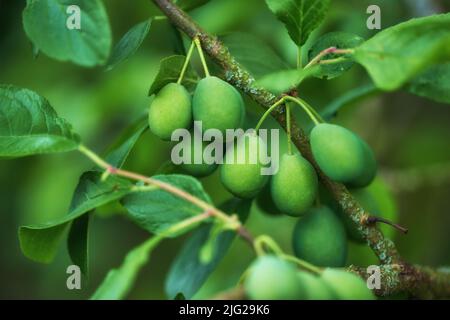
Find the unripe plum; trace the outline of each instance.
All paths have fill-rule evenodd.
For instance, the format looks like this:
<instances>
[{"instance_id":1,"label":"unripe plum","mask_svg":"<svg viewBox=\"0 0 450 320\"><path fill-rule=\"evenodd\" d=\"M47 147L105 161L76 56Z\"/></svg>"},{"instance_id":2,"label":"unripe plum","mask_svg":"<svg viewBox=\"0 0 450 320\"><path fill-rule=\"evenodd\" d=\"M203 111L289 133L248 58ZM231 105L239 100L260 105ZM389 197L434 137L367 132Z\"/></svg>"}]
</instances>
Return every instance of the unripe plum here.
<instances>
[{"instance_id":1,"label":"unripe plum","mask_svg":"<svg viewBox=\"0 0 450 320\"><path fill-rule=\"evenodd\" d=\"M365 281L357 275L343 270L327 268L324 271L321 276L323 280L334 292L337 298L341 300L374 300L374 295L367 285Z\"/></svg>"},{"instance_id":2,"label":"unripe plum","mask_svg":"<svg viewBox=\"0 0 450 320\"><path fill-rule=\"evenodd\" d=\"M251 146L257 146L259 151L260 148L266 148L265 142L258 136L254 133L249 133L239 138L237 142L229 146L225 154L224 162L221 166L221 180L226 189L234 195L240 198L253 198L262 190L268 181L269 176L261 174L264 167L259 156L259 152L255 150L251 150ZM238 162L239 153L240 154L245 156L243 163ZM255 153L256 151L255 161L252 163L251 153ZM234 159L230 159L233 154Z\"/></svg>"},{"instance_id":3,"label":"unripe plum","mask_svg":"<svg viewBox=\"0 0 450 320\"><path fill-rule=\"evenodd\" d=\"M367 144L355 134L347 129L337 125L323 123L315 126L311 132L310 138L311 144L311 148L314 158L321 169L328 177L337 182L352 184L360 186L364 186L370 184L374 177L376 172L376 162L373 153Z\"/></svg>"},{"instance_id":4,"label":"unripe plum","mask_svg":"<svg viewBox=\"0 0 450 320\"><path fill-rule=\"evenodd\" d=\"M203 78L197 85L193 99L193 117L195 121L202 121L202 130L205 131L208 129L218 129L224 134L227 129L235 129L241 127L244 121L245 111L243 99L237 90L232 86L226 82L213 76Z\"/></svg>"},{"instance_id":5,"label":"unripe plum","mask_svg":"<svg viewBox=\"0 0 450 320\"><path fill-rule=\"evenodd\" d=\"M189 92L181 85L174 83L169 83L158 92L154 98L150 106L148 116L150 131L163 140L170 140L174 130L182 128L187 129L192 125L192 111L191 98Z\"/></svg>"},{"instance_id":6,"label":"unripe plum","mask_svg":"<svg viewBox=\"0 0 450 320\"><path fill-rule=\"evenodd\" d=\"M304 299L307 297L305 291L299 283L296 267L292 264L277 257L272 255L266 255L258 258L251 266L249 270L249 273L244 283L244 286L246 294L250 299L257 300L291 300Z\"/></svg>"},{"instance_id":7,"label":"unripe plum","mask_svg":"<svg viewBox=\"0 0 450 320\"><path fill-rule=\"evenodd\" d=\"M307 215L299 220L294 228L293 239L293 247L295 255L299 258L318 266L337 267L342 267L345 263L347 255L347 240L345 230L339 218L326 206L320 206L310 210Z\"/></svg>"},{"instance_id":8,"label":"unripe plum","mask_svg":"<svg viewBox=\"0 0 450 320\"><path fill-rule=\"evenodd\" d=\"M288 215L297 217L303 215L312 205L317 195L318 187L318 181L317 176L311 164L299 154L290 155L285 153L281 158L278 172L272 177L271 184L271 193L273 201L280 211Z\"/></svg>"}]
</instances>

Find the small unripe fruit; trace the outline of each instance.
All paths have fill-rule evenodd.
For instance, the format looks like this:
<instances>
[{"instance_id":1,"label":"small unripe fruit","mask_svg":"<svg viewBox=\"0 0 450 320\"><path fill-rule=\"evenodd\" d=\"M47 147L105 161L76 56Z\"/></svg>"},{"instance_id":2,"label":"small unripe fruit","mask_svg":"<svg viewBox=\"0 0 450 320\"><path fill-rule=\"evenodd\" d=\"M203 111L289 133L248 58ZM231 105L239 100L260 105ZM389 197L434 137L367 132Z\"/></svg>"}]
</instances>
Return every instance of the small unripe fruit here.
<instances>
[{"instance_id":1,"label":"small unripe fruit","mask_svg":"<svg viewBox=\"0 0 450 320\"><path fill-rule=\"evenodd\" d=\"M306 291L306 295L308 300L328 300L335 299L335 296L333 292L323 280L318 276L316 276L308 272L303 271L299 271L298 276L300 284Z\"/></svg>"},{"instance_id":2,"label":"small unripe fruit","mask_svg":"<svg viewBox=\"0 0 450 320\"><path fill-rule=\"evenodd\" d=\"M224 135L226 129L235 129L241 127L243 123L245 114L244 103L242 97L236 89L226 82L216 77L211 76L203 79L197 84L193 99L193 116L195 121L202 121L202 130L205 131L209 129L219 129Z\"/></svg>"},{"instance_id":3,"label":"small unripe fruit","mask_svg":"<svg viewBox=\"0 0 450 320\"><path fill-rule=\"evenodd\" d=\"M191 159L190 163L182 163L181 166L183 170L187 173L196 177L205 177L211 174L217 169L218 165L217 163L209 164L205 163L205 159L203 159L203 153L204 149L208 144L205 142L202 143L202 146L200 151L202 156L202 163L197 163L199 164L194 163L195 157L195 149L194 142L193 144L194 139L192 139L191 148Z\"/></svg>"},{"instance_id":4,"label":"small unripe fruit","mask_svg":"<svg viewBox=\"0 0 450 320\"><path fill-rule=\"evenodd\" d=\"M373 152L368 144L364 140L360 140L362 144L364 151L364 156L365 158L364 163L365 163L363 172L355 179L349 182L348 185L349 187L358 188L362 188L367 186L371 184L375 178L377 171L377 163Z\"/></svg>"},{"instance_id":5,"label":"small unripe fruit","mask_svg":"<svg viewBox=\"0 0 450 320\"><path fill-rule=\"evenodd\" d=\"M251 266L249 270L249 273L244 283L245 293L250 299L257 300L290 300L305 299L306 295L305 291L300 284L298 280L297 269L293 264L271 255L267 255L258 258Z\"/></svg>"},{"instance_id":6,"label":"small unripe fruit","mask_svg":"<svg viewBox=\"0 0 450 320\"><path fill-rule=\"evenodd\" d=\"M335 181L343 183L353 183L360 186L369 184L375 175L376 169L376 165L374 156L371 150L366 143L355 134L347 129L337 125L323 123L315 126L311 132L310 140L312 152L317 163L323 172L330 178Z\"/></svg>"},{"instance_id":7,"label":"small unripe fruit","mask_svg":"<svg viewBox=\"0 0 450 320\"><path fill-rule=\"evenodd\" d=\"M262 190L268 181L269 176L261 174L264 167L259 156L259 149L266 150L266 144L260 137L253 133L240 137L237 142L229 146L225 154L224 162L221 168L221 180L226 189L234 195L240 198L253 198ZM257 146L257 150L252 149Z\"/></svg>"},{"instance_id":8,"label":"small unripe fruit","mask_svg":"<svg viewBox=\"0 0 450 320\"><path fill-rule=\"evenodd\" d=\"M306 216L300 219L296 224L293 235L293 247L295 255L299 258L318 266L339 267L344 266L347 255L347 242L345 230L340 220L328 207L321 206L316 208L311 209Z\"/></svg>"},{"instance_id":9,"label":"small unripe fruit","mask_svg":"<svg viewBox=\"0 0 450 320\"><path fill-rule=\"evenodd\" d=\"M366 282L355 274L346 271L328 268L323 272L321 276L323 280L334 292L337 298L343 300L373 300L374 296L371 290L367 286Z\"/></svg>"},{"instance_id":10,"label":"small unripe fruit","mask_svg":"<svg viewBox=\"0 0 450 320\"><path fill-rule=\"evenodd\" d=\"M190 93L181 85L174 83L169 83L158 92L151 103L148 116L149 126L153 134L164 140L170 140L174 130L182 128L187 129L191 126L192 120L192 109Z\"/></svg>"},{"instance_id":11,"label":"small unripe fruit","mask_svg":"<svg viewBox=\"0 0 450 320\"><path fill-rule=\"evenodd\" d=\"M311 207L317 195L318 187L318 181L317 176L311 164L300 155L294 155L284 154L281 159L278 172L272 177L271 184L271 194L274 202L281 212L291 216L301 216Z\"/></svg>"}]
</instances>

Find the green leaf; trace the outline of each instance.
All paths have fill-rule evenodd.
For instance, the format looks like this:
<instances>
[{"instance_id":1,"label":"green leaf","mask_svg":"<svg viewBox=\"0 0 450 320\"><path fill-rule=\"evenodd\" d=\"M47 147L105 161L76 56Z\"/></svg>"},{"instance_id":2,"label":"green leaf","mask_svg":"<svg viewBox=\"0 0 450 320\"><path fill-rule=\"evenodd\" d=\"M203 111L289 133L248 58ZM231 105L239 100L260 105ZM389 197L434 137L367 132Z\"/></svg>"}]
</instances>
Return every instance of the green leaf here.
<instances>
[{"instance_id":1,"label":"green leaf","mask_svg":"<svg viewBox=\"0 0 450 320\"><path fill-rule=\"evenodd\" d=\"M90 214L85 214L73 220L70 228L67 242L68 246L68 251L72 261L75 265L79 266L83 274L88 275L88 231Z\"/></svg>"},{"instance_id":2,"label":"green leaf","mask_svg":"<svg viewBox=\"0 0 450 320\"><path fill-rule=\"evenodd\" d=\"M281 70L282 69L288 69L289 67L275 52L272 48L258 38L250 34L238 32L226 35L220 38L229 49L234 58L254 76L258 78L266 74Z\"/></svg>"},{"instance_id":3,"label":"green leaf","mask_svg":"<svg viewBox=\"0 0 450 320\"><path fill-rule=\"evenodd\" d=\"M159 70L153 82L149 91L149 96L150 96L156 93L166 85L169 83L176 82L179 77L186 58L185 56L179 55L174 55L161 60ZM188 66L182 84L189 88L193 88L199 79L190 66Z\"/></svg>"},{"instance_id":4,"label":"green leaf","mask_svg":"<svg viewBox=\"0 0 450 320\"><path fill-rule=\"evenodd\" d=\"M107 153L105 160L110 164L118 168L121 168L125 162L134 146L142 135L148 128L148 120L147 115L145 115L123 133L116 143L115 142Z\"/></svg>"},{"instance_id":5,"label":"green leaf","mask_svg":"<svg viewBox=\"0 0 450 320\"><path fill-rule=\"evenodd\" d=\"M178 0L174 2L181 8L186 11L194 9L203 5L209 2L211 0Z\"/></svg>"},{"instance_id":6,"label":"green leaf","mask_svg":"<svg viewBox=\"0 0 450 320\"><path fill-rule=\"evenodd\" d=\"M202 263L201 254L205 246L211 239L210 234L213 228L213 224L209 224L201 227L194 232L185 244L172 264L170 271L166 280L165 290L168 297L172 298L181 294L188 299L192 298L194 294L198 291L226 254L236 234L234 231L226 231L221 233L216 237L212 238L214 241L214 248L211 260L207 263ZM252 202L234 199L225 203L220 209L230 214L237 214L241 222L245 222L248 216Z\"/></svg>"},{"instance_id":7,"label":"green leaf","mask_svg":"<svg viewBox=\"0 0 450 320\"><path fill-rule=\"evenodd\" d=\"M73 132L70 124L63 119L59 117L46 99L32 91L9 85L0 85L0 156L9 157L18 157L39 154L58 152L64 152L77 149L79 144L79 136Z\"/></svg>"},{"instance_id":8,"label":"green leaf","mask_svg":"<svg viewBox=\"0 0 450 320\"><path fill-rule=\"evenodd\" d=\"M148 240L128 253L123 263L118 269L114 269L109 272L104 280L92 297L92 299L120 299L125 297L130 290L136 279L138 273L148 260L151 252L163 238L177 236L182 234L194 227L195 223L186 224L185 220L174 223L169 225L173 228L166 228L159 234ZM175 184L190 193L199 197L203 196L205 201L210 200L196 180L190 177L176 176L159 176L154 178L175 185ZM164 198L164 196L158 196L158 199ZM172 212L167 212L168 216ZM172 201L168 200L169 204Z\"/></svg>"},{"instance_id":9,"label":"green leaf","mask_svg":"<svg viewBox=\"0 0 450 320\"><path fill-rule=\"evenodd\" d=\"M359 36L350 33L340 32L332 32L324 35L318 39L308 52L309 62L322 51L333 46L339 49L351 49L361 44L365 40ZM314 76L325 79L331 79L340 75L351 68L354 63L352 60L349 60L337 63L320 65L320 71ZM334 59L340 57L346 57L346 55L339 54L339 55L331 53L324 56L321 60Z\"/></svg>"},{"instance_id":10,"label":"green leaf","mask_svg":"<svg viewBox=\"0 0 450 320\"><path fill-rule=\"evenodd\" d=\"M84 266L88 261L86 248L87 244L87 222L83 224L83 215L98 207L121 198L125 195L129 193L132 183L116 176L111 176L105 181L101 181L102 172L95 170L84 172L80 178L74 194L68 214L54 221L39 225L21 226L19 229L19 239L22 250L25 256L37 262L48 263L52 261L57 251L64 232L67 227L73 220L77 221L75 227L82 230L82 234L76 238L74 236L76 232L71 230L69 237L69 253L73 262L78 265L86 273L88 268ZM127 156L137 140L148 126L140 121L137 126L133 126L133 130L117 147L110 151L106 159L112 164L118 167L122 166ZM86 261L86 263L77 264L81 262ZM81 242L76 244L77 240Z\"/></svg>"},{"instance_id":11,"label":"green leaf","mask_svg":"<svg viewBox=\"0 0 450 320\"><path fill-rule=\"evenodd\" d=\"M152 22L151 18L145 21L138 24L131 28L121 39L114 48L108 62L107 70L110 70L133 55L138 50L148 33L150 29Z\"/></svg>"},{"instance_id":12,"label":"green leaf","mask_svg":"<svg viewBox=\"0 0 450 320\"><path fill-rule=\"evenodd\" d=\"M307 40L309 36L322 22L326 16L330 4L330 0L265 0L269 8L277 17L280 21L284 23L292 40L299 46L302 46Z\"/></svg>"},{"instance_id":13,"label":"green leaf","mask_svg":"<svg viewBox=\"0 0 450 320\"><path fill-rule=\"evenodd\" d=\"M49 263L53 260L62 238L69 222L64 220L53 223L51 223L47 226L42 226L42 229L37 226L21 226L19 229L19 241L21 250L25 256L34 261L42 263Z\"/></svg>"},{"instance_id":14,"label":"green leaf","mask_svg":"<svg viewBox=\"0 0 450 320\"><path fill-rule=\"evenodd\" d=\"M408 91L419 96L428 98L435 101L443 103L450 103L450 63L445 63L447 64L442 64L433 66L429 68L424 72L414 79L411 82L408 86Z\"/></svg>"},{"instance_id":15,"label":"green leaf","mask_svg":"<svg viewBox=\"0 0 450 320\"><path fill-rule=\"evenodd\" d=\"M334 117L341 108L352 103L354 103L366 97L379 92L379 89L374 86L371 82L370 84L366 84L355 88L347 92L330 103L324 108L320 112L322 116L325 120L329 120Z\"/></svg>"},{"instance_id":16,"label":"green leaf","mask_svg":"<svg viewBox=\"0 0 450 320\"><path fill-rule=\"evenodd\" d=\"M111 32L107 14L101 0L74 0L70 1L64 0L27 0L27 5L23 12L23 26L28 37L35 45L41 51L50 57L63 61L70 61L77 64L88 67L103 64L106 62L109 55L111 44ZM76 15L78 13L67 11L70 5L77 5L80 9L80 29L69 29L68 25Z\"/></svg>"},{"instance_id":17,"label":"green leaf","mask_svg":"<svg viewBox=\"0 0 450 320\"><path fill-rule=\"evenodd\" d=\"M101 173L97 171L88 171L83 174L77 187L75 193L70 210L68 214L56 220L39 225L21 226L19 229L19 239L22 251L26 257L38 262L47 263L52 261L57 251L61 239L66 228L73 220L94 209L107 203L121 198L130 192L132 184L126 180L113 176L109 177L105 182L101 181Z\"/></svg>"},{"instance_id":18,"label":"green leaf","mask_svg":"<svg viewBox=\"0 0 450 320\"><path fill-rule=\"evenodd\" d=\"M420 73L424 71L430 66L450 60L450 13L415 19L393 26L380 32L357 48L355 50L354 56L357 61L365 67L375 83L377 87L383 90L393 90L397 89Z\"/></svg>"},{"instance_id":19,"label":"green leaf","mask_svg":"<svg viewBox=\"0 0 450 320\"><path fill-rule=\"evenodd\" d=\"M125 258L122 264L119 268L109 271L106 277L90 299L96 300L115 300L124 298L128 293L132 287L136 279L139 270L148 262L150 253L159 243L164 237L156 236L149 239L129 252Z\"/></svg>"},{"instance_id":20,"label":"green leaf","mask_svg":"<svg viewBox=\"0 0 450 320\"><path fill-rule=\"evenodd\" d=\"M304 80L309 77L311 77L318 73L320 69L319 65L315 65L310 67L301 69L295 69L280 71L266 75L256 82L255 85L262 87L270 91L275 94L280 94L288 91L297 87Z\"/></svg>"},{"instance_id":21,"label":"green leaf","mask_svg":"<svg viewBox=\"0 0 450 320\"><path fill-rule=\"evenodd\" d=\"M117 199L130 192L130 189L133 184L127 180L116 176L111 176L103 182L101 178L102 172L94 170L96 171L87 171L81 176L73 197L71 205L70 212L86 212L103 205L109 202Z\"/></svg>"},{"instance_id":22,"label":"green leaf","mask_svg":"<svg viewBox=\"0 0 450 320\"><path fill-rule=\"evenodd\" d=\"M171 226L185 219L202 213L202 210L193 204L186 201L166 191L157 189L150 191L133 193L123 198L121 202L127 210L129 218L139 226L152 233L161 234ZM211 203L211 200L204 190L200 182L191 176L179 175L158 175L153 178L181 189L206 202Z\"/></svg>"}]
</instances>

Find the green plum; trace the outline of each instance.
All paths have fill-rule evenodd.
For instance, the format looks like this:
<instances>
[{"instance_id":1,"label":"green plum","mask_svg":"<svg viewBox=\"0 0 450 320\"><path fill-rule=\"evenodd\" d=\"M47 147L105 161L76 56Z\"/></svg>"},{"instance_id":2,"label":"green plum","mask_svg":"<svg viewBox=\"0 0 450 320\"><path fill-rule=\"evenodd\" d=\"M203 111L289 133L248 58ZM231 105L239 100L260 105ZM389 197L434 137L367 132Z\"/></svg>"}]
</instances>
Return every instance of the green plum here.
<instances>
[{"instance_id":1,"label":"green plum","mask_svg":"<svg viewBox=\"0 0 450 320\"><path fill-rule=\"evenodd\" d=\"M244 198L248 199L253 198L261 191L268 182L269 176L262 174L262 170L265 166L261 161L259 154L260 149L266 150L266 144L259 136L254 133L246 134L239 138L237 142L230 145L225 153L224 162L221 166L221 180L226 189L234 195L240 198ZM258 150L252 150L252 146L256 146Z\"/></svg>"},{"instance_id":2,"label":"green plum","mask_svg":"<svg viewBox=\"0 0 450 320\"><path fill-rule=\"evenodd\" d=\"M288 215L297 217L303 215L312 205L317 195L318 187L318 178L311 164L299 154L290 155L285 153L281 158L278 172L271 178L271 193L273 201L278 209L282 212Z\"/></svg>"},{"instance_id":3,"label":"green plum","mask_svg":"<svg viewBox=\"0 0 450 320\"><path fill-rule=\"evenodd\" d=\"M188 91L181 85L174 83L170 83L165 86L157 93L152 102L149 109L148 118L149 125L151 132L163 140L170 140L174 130L183 128L188 129L192 123L192 110L191 97Z\"/></svg>"},{"instance_id":4,"label":"green plum","mask_svg":"<svg viewBox=\"0 0 450 320\"><path fill-rule=\"evenodd\" d=\"M324 271L321 276L322 280L333 290L337 298L341 300L372 300L375 298L373 293L367 286L366 282L361 278L355 274L343 270L327 268Z\"/></svg>"},{"instance_id":5,"label":"green plum","mask_svg":"<svg viewBox=\"0 0 450 320\"><path fill-rule=\"evenodd\" d=\"M183 163L181 164L181 168L188 174L197 177L205 177L210 175L211 174L217 169L218 165L217 163L208 164L206 164L202 156L202 161L203 162L198 164L194 163L195 152L194 154L194 143L191 143L191 162L189 163ZM201 150L201 154L203 155L204 148L209 144L207 142L203 142L202 145ZM194 141L193 138L192 141Z\"/></svg>"},{"instance_id":6,"label":"green plum","mask_svg":"<svg viewBox=\"0 0 450 320\"><path fill-rule=\"evenodd\" d=\"M245 111L243 99L237 90L232 86L226 82L214 76L210 76L203 79L198 83L193 97L193 117L195 121L202 121L202 130L205 131L209 129L218 129L224 134L227 129L234 129L239 128L243 125L245 116Z\"/></svg>"},{"instance_id":7,"label":"green plum","mask_svg":"<svg viewBox=\"0 0 450 320\"><path fill-rule=\"evenodd\" d=\"M319 277L308 272L303 271L299 271L298 276L301 286L305 288L308 300L330 300L335 299L334 293L324 281Z\"/></svg>"},{"instance_id":8,"label":"green plum","mask_svg":"<svg viewBox=\"0 0 450 320\"><path fill-rule=\"evenodd\" d=\"M368 185L374 178L376 171L376 162L373 153L368 145L354 133L347 129L337 125L323 123L315 126L311 132L310 139L312 152L315 159L320 168L328 177L337 182L352 184L360 186Z\"/></svg>"},{"instance_id":9,"label":"green plum","mask_svg":"<svg viewBox=\"0 0 450 320\"><path fill-rule=\"evenodd\" d=\"M339 267L344 266L347 255L347 242L345 230L339 218L326 206L319 206L311 209L306 216L300 219L295 226L293 234L293 247L295 255L299 258L318 266L335 267Z\"/></svg>"},{"instance_id":10,"label":"green plum","mask_svg":"<svg viewBox=\"0 0 450 320\"><path fill-rule=\"evenodd\" d=\"M364 169L361 175L356 178L348 183L348 186L354 188L362 188L367 186L371 184L375 178L377 171L377 163L373 152L368 144L364 140L360 140L362 144L363 150L364 148L365 165Z\"/></svg>"},{"instance_id":11,"label":"green plum","mask_svg":"<svg viewBox=\"0 0 450 320\"><path fill-rule=\"evenodd\" d=\"M248 298L255 300L289 300L306 299L307 295L305 290L300 284L298 280L297 269L294 264L291 263L272 255L267 255L258 258L250 267L249 272L245 280L244 285L245 292Z\"/></svg>"}]
</instances>

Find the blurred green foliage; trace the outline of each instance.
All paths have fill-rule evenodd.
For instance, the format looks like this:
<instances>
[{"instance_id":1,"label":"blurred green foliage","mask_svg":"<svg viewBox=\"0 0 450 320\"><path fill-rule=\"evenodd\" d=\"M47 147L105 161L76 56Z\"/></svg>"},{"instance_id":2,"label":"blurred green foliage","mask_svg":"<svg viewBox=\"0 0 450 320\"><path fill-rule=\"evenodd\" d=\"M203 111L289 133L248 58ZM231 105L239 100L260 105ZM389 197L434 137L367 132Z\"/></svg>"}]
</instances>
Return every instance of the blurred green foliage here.
<instances>
[{"instance_id":1,"label":"blurred green foliage","mask_svg":"<svg viewBox=\"0 0 450 320\"><path fill-rule=\"evenodd\" d=\"M50 265L41 265L26 259L19 250L17 231L18 225L43 222L66 213L79 175L92 165L76 152L57 155L36 156L14 160L0 160L0 298L76 299L88 297L110 269L119 265L128 250L147 238L148 234L121 216L122 209L117 205L110 205L97 211L90 229L91 276L83 280L81 291L69 291L66 287L66 267L71 264L66 249L62 246L56 260ZM150 100L147 94L162 58L177 53L176 36L171 26L165 21L155 21L144 44L132 58L107 73L102 68L88 69L50 59L43 55L33 59L32 48L23 31L21 20L24 1L0 1L0 83L9 83L34 90L48 99L60 115L71 122L86 144L101 152L120 135L121 131L145 112ZM341 110L334 121L357 132L373 147L381 168L380 173L408 168L425 168L433 164L450 162L450 107L399 91L395 93L374 95ZM387 184L394 194L399 213L399 223L410 228L407 236L395 233L394 239L404 257L414 263L437 265L450 264L450 235L449 231L450 181L443 181L438 185L420 185L412 190L405 190L387 178ZM214 0L192 12L193 17L207 30L220 35L238 31L250 33L269 45L291 66L295 65L296 49L284 28L269 11L262 0ZM367 39L377 32L366 28L366 9L369 4L378 4L382 10L382 28L387 27L416 16L449 11L448 1L425 1L428 5L419 6L413 0L334 0L327 20L305 45L305 50L323 33L331 31L351 32ZM130 299L164 298L164 279L171 262L186 237L166 241L156 249L149 264L142 271ZM303 83L299 94L319 110L350 89L369 81L363 68L356 66L343 76L329 81L310 79ZM229 253L195 298L206 298L234 285L253 258L253 254L246 244L239 240L234 242ZM111 1L104 1L110 18L115 43L134 25L158 13L151 1ZM163 142L146 132L132 153L125 167L151 176L170 156L170 143ZM291 253L291 235L296 218L264 215L254 208L247 223L248 228L256 234L270 234ZM231 196L221 186L217 172L201 181L217 205ZM348 262L366 265L376 262L370 250L363 245L351 244ZM261 110L246 99L251 114L261 115ZM303 126L310 125L301 111L295 115ZM277 127L273 121L268 121L267 127Z\"/></svg>"}]
</instances>

